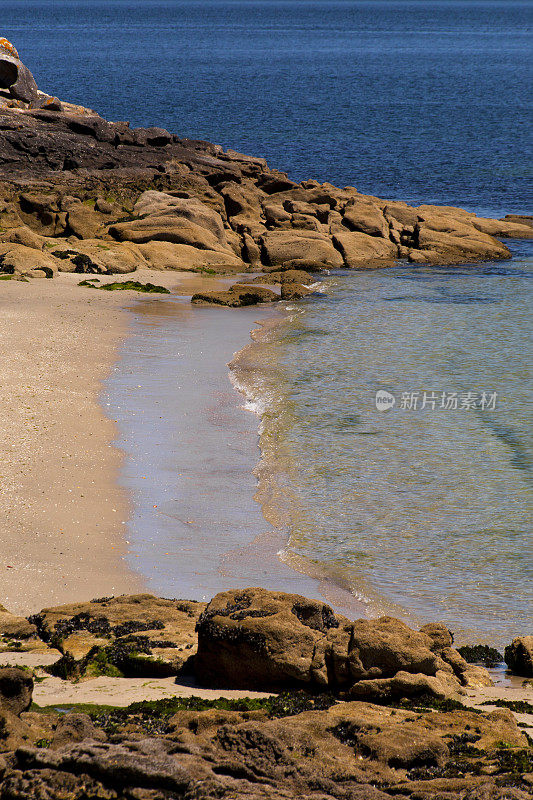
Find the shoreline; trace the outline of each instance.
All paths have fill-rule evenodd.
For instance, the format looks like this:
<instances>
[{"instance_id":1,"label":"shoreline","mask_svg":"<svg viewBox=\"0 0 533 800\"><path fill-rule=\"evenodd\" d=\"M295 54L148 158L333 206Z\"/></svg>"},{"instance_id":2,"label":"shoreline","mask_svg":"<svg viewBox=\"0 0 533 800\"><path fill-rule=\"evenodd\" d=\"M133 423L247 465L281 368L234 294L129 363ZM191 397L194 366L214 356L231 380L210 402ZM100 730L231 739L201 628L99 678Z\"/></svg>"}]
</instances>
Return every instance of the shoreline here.
<instances>
[{"instance_id":1,"label":"shoreline","mask_svg":"<svg viewBox=\"0 0 533 800\"><path fill-rule=\"evenodd\" d=\"M295 583L302 582L310 584L304 587L287 588L286 591L297 591L318 600L326 600L337 612L364 618L369 618L369 600L352 592L347 581L343 582L311 562L305 562L290 550L291 519L294 514L294 499L288 496L283 478L284 466L290 467L277 457L274 461L267 456L264 440L268 435L263 415L269 408L268 393L262 385L261 370L265 368L265 361L261 357L261 346L267 344L270 332L278 329L290 320L290 316L297 308L290 306L284 309L283 316L260 321L259 326L251 331L251 341L235 354L228 366L230 370L230 379L235 388L245 399L244 408L258 417L258 439L259 459L252 471L258 483L253 498L260 506L265 519L272 529L270 536L273 545L276 540L280 546L271 551L281 570L289 570L294 576ZM249 549L253 549L257 543L253 542Z\"/></svg>"}]
</instances>

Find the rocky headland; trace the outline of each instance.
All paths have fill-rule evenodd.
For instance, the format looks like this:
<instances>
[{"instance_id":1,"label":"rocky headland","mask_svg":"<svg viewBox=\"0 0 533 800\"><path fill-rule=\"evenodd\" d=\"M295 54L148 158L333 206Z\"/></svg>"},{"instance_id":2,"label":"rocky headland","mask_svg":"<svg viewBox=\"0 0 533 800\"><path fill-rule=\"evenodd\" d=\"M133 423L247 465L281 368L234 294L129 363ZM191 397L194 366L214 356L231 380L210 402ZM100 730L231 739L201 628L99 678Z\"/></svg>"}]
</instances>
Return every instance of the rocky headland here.
<instances>
[{"instance_id":1,"label":"rocky headland","mask_svg":"<svg viewBox=\"0 0 533 800\"><path fill-rule=\"evenodd\" d=\"M269 168L263 159L247 156L204 141L187 140L160 128L131 128L128 122L109 122L90 109L66 103L38 91L35 81L7 40L0 40L0 113L0 270L13 278L52 277L58 272L123 274L146 268L241 276L228 290L196 293L192 302L237 306L306 296L313 281L312 273L333 269L375 269L402 263L427 264L468 264L510 258L510 252L499 238L533 236L533 218L509 216L502 220L481 218L459 208L425 205L418 207L365 195L352 186L341 188L311 180L295 183L285 173Z\"/></svg>"}]
</instances>

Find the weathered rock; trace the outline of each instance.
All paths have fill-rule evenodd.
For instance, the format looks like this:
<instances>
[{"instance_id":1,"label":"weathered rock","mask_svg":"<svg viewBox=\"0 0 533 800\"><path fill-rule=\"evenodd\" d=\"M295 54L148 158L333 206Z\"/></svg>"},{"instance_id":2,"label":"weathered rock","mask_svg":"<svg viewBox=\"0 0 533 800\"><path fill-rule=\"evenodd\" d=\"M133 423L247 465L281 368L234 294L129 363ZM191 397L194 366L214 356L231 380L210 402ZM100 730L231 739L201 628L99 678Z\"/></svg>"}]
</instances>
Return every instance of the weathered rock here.
<instances>
[{"instance_id":1,"label":"weathered rock","mask_svg":"<svg viewBox=\"0 0 533 800\"><path fill-rule=\"evenodd\" d=\"M533 215L528 215L506 214L502 221L507 222L511 222L516 223L522 225L526 225L531 228L533 228Z\"/></svg>"},{"instance_id":2,"label":"weathered rock","mask_svg":"<svg viewBox=\"0 0 533 800\"><path fill-rule=\"evenodd\" d=\"M440 259L444 258L451 263L464 263L470 260L492 260L510 257L510 252L506 246L489 235L478 230L472 223L472 217L465 212L463 216L455 217L436 207L420 207L419 211L424 215L415 227L415 235L418 248L422 250L432 250L438 252Z\"/></svg>"},{"instance_id":3,"label":"weathered rock","mask_svg":"<svg viewBox=\"0 0 533 800\"><path fill-rule=\"evenodd\" d=\"M437 652L441 651L446 648L450 648L453 643L453 635L449 629L442 623L428 623L420 628L420 632L425 634L431 638L433 642L431 649Z\"/></svg>"},{"instance_id":4,"label":"weathered rock","mask_svg":"<svg viewBox=\"0 0 533 800\"><path fill-rule=\"evenodd\" d=\"M533 677L533 635L528 635L515 638L510 645L505 648L504 657L509 669L516 674L529 678Z\"/></svg>"},{"instance_id":5,"label":"weathered rock","mask_svg":"<svg viewBox=\"0 0 533 800\"><path fill-rule=\"evenodd\" d=\"M253 588L220 593L212 600L198 622L198 652L195 661L195 673L204 684L223 687L266 690L302 686L347 692L357 681L381 678L392 678L399 672L419 673L430 676L442 672L457 691L460 686L451 667L431 650L432 640L424 634L413 631L400 621L389 617L351 622L340 615L335 615L328 605L299 596Z\"/></svg>"},{"instance_id":6,"label":"weathered rock","mask_svg":"<svg viewBox=\"0 0 533 800\"><path fill-rule=\"evenodd\" d=\"M84 204L77 199L73 199L67 203L64 200L61 204L61 210L67 213L67 232L75 236L80 239L94 239L102 232L104 219L90 207Z\"/></svg>"},{"instance_id":7,"label":"weathered rock","mask_svg":"<svg viewBox=\"0 0 533 800\"><path fill-rule=\"evenodd\" d=\"M325 226L321 225L315 217L310 215L294 214L291 217L291 228L298 230L305 230L319 232L323 231ZM330 232L325 229L325 233Z\"/></svg>"},{"instance_id":8,"label":"weathered rock","mask_svg":"<svg viewBox=\"0 0 533 800\"><path fill-rule=\"evenodd\" d=\"M401 698L421 696L422 695L435 697L439 699L444 699L452 697L454 693L438 677L400 671L393 677L357 681L347 692L347 698L381 702L397 700Z\"/></svg>"},{"instance_id":9,"label":"weathered rock","mask_svg":"<svg viewBox=\"0 0 533 800\"><path fill-rule=\"evenodd\" d=\"M392 265L397 257L397 247L390 241L358 232L349 232L345 233L334 233L333 242L342 255L345 267L356 269L364 269L382 265Z\"/></svg>"},{"instance_id":10,"label":"weathered rock","mask_svg":"<svg viewBox=\"0 0 533 800\"><path fill-rule=\"evenodd\" d=\"M441 263L441 258L437 250L426 250L408 249L407 254L407 258L410 263L425 265L437 264ZM400 251L406 248L399 248Z\"/></svg>"},{"instance_id":11,"label":"weathered rock","mask_svg":"<svg viewBox=\"0 0 533 800\"><path fill-rule=\"evenodd\" d=\"M316 268L339 268L343 266L343 260L340 254L334 247L329 237L316 232L291 230L292 231L274 231L266 233L262 238L262 243L265 261L268 265L276 267L285 264L291 268L308 267L313 264Z\"/></svg>"},{"instance_id":12,"label":"weathered rock","mask_svg":"<svg viewBox=\"0 0 533 800\"><path fill-rule=\"evenodd\" d=\"M0 244L0 271L5 273L32 277L35 271L41 271L49 277L52 277L53 273L57 271L60 265L59 261L51 255L23 245L13 244Z\"/></svg>"},{"instance_id":13,"label":"weathered rock","mask_svg":"<svg viewBox=\"0 0 533 800\"><path fill-rule=\"evenodd\" d=\"M138 666L140 671L145 658L147 672L151 661L160 661L171 667L170 674L176 674L196 649L195 623L206 604L191 601L169 600L146 594L99 599L85 603L77 603L45 609L29 619L36 625L42 638L78 659L87 655L95 646L112 645L116 642L124 644L125 656L132 667ZM136 660L132 657L139 649L141 660Z\"/></svg>"},{"instance_id":14,"label":"weathered rock","mask_svg":"<svg viewBox=\"0 0 533 800\"><path fill-rule=\"evenodd\" d=\"M95 742L101 741L105 741L107 737L103 731L95 726L90 718L87 714L70 712L60 717L54 732L51 743L54 748L60 748L66 745L90 739Z\"/></svg>"},{"instance_id":15,"label":"weathered rock","mask_svg":"<svg viewBox=\"0 0 533 800\"><path fill-rule=\"evenodd\" d=\"M262 209L261 205L261 201L265 196L264 192L260 190L250 181L245 184L240 184L230 183L222 185L220 189L220 193L224 201L226 213L232 227L236 230L242 227L250 231L255 233L263 227L260 221L260 217Z\"/></svg>"},{"instance_id":16,"label":"weathered rock","mask_svg":"<svg viewBox=\"0 0 533 800\"><path fill-rule=\"evenodd\" d=\"M215 305L233 307L239 307L253 305L260 303L272 302L280 299L280 296L271 290L261 287L250 285L240 284L236 284L231 287L229 291L207 291L195 293L191 298L191 302L198 305Z\"/></svg>"},{"instance_id":17,"label":"weathered rock","mask_svg":"<svg viewBox=\"0 0 533 800\"><path fill-rule=\"evenodd\" d=\"M33 681L30 671L15 667L4 667L0 669L0 708L6 709L13 715L18 716L29 708L31 704L33 688Z\"/></svg>"},{"instance_id":18,"label":"weathered rock","mask_svg":"<svg viewBox=\"0 0 533 800\"><path fill-rule=\"evenodd\" d=\"M308 711L274 719L225 711L180 712L167 721L165 738L136 731L133 714L122 726L115 727L111 743L87 739L57 747L54 734L50 748L22 746L4 762L0 800L31 800L35 797L73 800L167 800L171 797L207 800L224 797L240 800L285 800L298 797L314 800L388 800L392 797L414 797L424 800L527 800L529 786L511 766L521 758L527 764L527 742L508 711L480 715L464 709L445 713L422 708L415 710L378 706L358 701L335 704L326 710Z\"/></svg>"},{"instance_id":19,"label":"weathered rock","mask_svg":"<svg viewBox=\"0 0 533 800\"><path fill-rule=\"evenodd\" d=\"M482 232L488 234L493 237L518 238L533 238L533 228L530 224L525 224L515 221L487 219L476 217L471 218L473 226Z\"/></svg>"},{"instance_id":20,"label":"weathered rock","mask_svg":"<svg viewBox=\"0 0 533 800\"><path fill-rule=\"evenodd\" d=\"M433 642L431 649L447 664L452 668L454 674L463 687L478 688L494 685L487 669L469 663L461 656L459 652L451 647L453 640L453 635L443 623L429 623L421 628L420 632L429 636Z\"/></svg>"},{"instance_id":21,"label":"weathered rock","mask_svg":"<svg viewBox=\"0 0 533 800\"><path fill-rule=\"evenodd\" d=\"M10 242L14 244L19 244L39 251L43 250L45 239L37 234L24 224L19 227L12 228L0 235L0 241L5 242Z\"/></svg>"},{"instance_id":22,"label":"weathered rock","mask_svg":"<svg viewBox=\"0 0 533 800\"><path fill-rule=\"evenodd\" d=\"M109 234L120 241L129 241L139 244L156 241L163 241L188 245L200 249L227 252L231 259L234 255L227 245L224 249L218 239L209 230L186 219L171 215L156 215L134 220L130 222L119 223L109 227Z\"/></svg>"},{"instance_id":23,"label":"weathered rock","mask_svg":"<svg viewBox=\"0 0 533 800\"><path fill-rule=\"evenodd\" d=\"M0 605L0 636L9 637L16 639L26 639L35 635L37 631L36 626L30 623L24 618L10 613L4 606Z\"/></svg>"},{"instance_id":24,"label":"weathered rock","mask_svg":"<svg viewBox=\"0 0 533 800\"><path fill-rule=\"evenodd\" d=\"M305 271L301 270L288 269L288 270L270 272L264 275L260 275L255 278L250 280L251 283L258 283L271 285L290 283L298 283L304 285L312 285L315 281L312 275Z\"/></svg>"},{"instance_id":25,"label":"weathered rock","mask_svg":"<svg viewBox=\"0 0 533 800\"><path fill-rule=\"evenodd\" d=\"M231 286L229 292L240 295L244 294L253 296L258 303L271 302L279 300L280 295L270 289L260 286L251 286L246 284L236 283Z\"/></svg>"},{"instance_id":26,"label":"weathered rock","mask_svg":"<svg viewBox=\"0 0 533 800\"><path fill-rule=\"evenodd\" d=\"M286 228L290 227L291 221L291 214L286 211L283 207L284 206L271 203L268 203L263 205L263 211L268 225L272 227L282 227Z\"/></svg>"},{"instance_id":27,"label":"weathered rock","mask_svg":"<svg viewBox=\"0 0 533 800\"><path fill-rule=\"evenodd\" d=\"M218 213L208 206L195 198L180 198L161 192L151 190L143 193L136 202L134 208L134 214L138 217L167 217L172 215L179 219L187 220L200 228L204 228L212 234L221 246L227 246L222 218Z\"/></svg>"},{"instance_id":28,"label":"weathered rock","mask_svg":"<svg viewBox=\"0 0 533 800\"><path fill-rule=\"evenodd\" d=\"M152 241L138 246L140 252L150 267L154 269L169 270L210 271L219 273L243 271L246 267L242 260L233 254L214 250L201 250L188 245Z\"/></svg>"},{"instance_id":29,"label":"weathered rock","mask_svg":"<svg viewBox=\"0 0 533 800\"><path fill-rule=\"evenodd\" d=\"M119 243L112 241L97 239L86 239L72 242L55 244L53 240L48 240L49 244L55 246L50 252L53 257L59 260L59 271L95 274L125 274L147 266L147 262L141 252L139 247L129 242Z\"/></svg>"},{"instance_id":30,"label":"weathered rock","mask_svg":"<svg viewBox=\"0 0 533 800\"><path fill-rule=\"evenodd\" d=\"M63 105L57 97L48 95L38 91L37 97L30 102L29 107L32 109L41 109L47 111L59 112L63 111Z\"/></svg>"},{"instance_id":31,"label":"weathered rock","mask_svg":"<svg viewBox=\"0 0 533 800\"><path fill-rule=\"evenodd\" d=\"M281 299L286 300L296 300L301 299L313 293L313 290L301 284L290 282L286 282L281 285Z\"/></svg>"},{"instance_id":32,"label":"weathered rock","mask_svg":"<svg viewBox=\"0 0 533 800\"><path fill-rule=\"evenodd\" d=\"M194 779L177 759L169 755L170 745L163 740L146 739L139 742L129 741L127 745L88 741L55 750L49 749L21 748L17 751L17 767L28 773L31 788L32 770L43 770L41 786L47 783L51 792L48 797L73 797L110 798L120 796L115 793L98 794L98 785L118 788L136 786L154 790L165 790L177 797L182 797L195 781L201 780L208 771L198 764L199 772ZM18 797L25 797L19 793L24 790L14 774L13 778L3 782L0 798L15 797L8 792L19 791ZM81 783L87 792L83 795L76 793L76 776L83 775ZM136 797L149 797L145 794ZM159 793L154 797L161 798Z\"/></svg>"},{"instance_id":33,"label":"weathered rock","mask_svg":"<svg viewBox=\"0 0 533 800\"><path fill-rule=\"evenodd\" d=\"M369 235L389 239L389 227L387 222L378 206L371 202L366 202L363 200L353 200L345 207L343 219L343 223L350 231L357 231Z\"/></svg>"},{"instance_id":34,"label":"weathered rock","mask_svg":"<svg viewBox=\"0 0 533 800\"><path fill-rule=\"evenodd\" d=\"M13 98L30 104L37 97L38 93L37 85L33 76L27 67L21 62L19 58L9 53L6 46L0 48L0 88L8 88Z\"/></svg>"}]
</instances>

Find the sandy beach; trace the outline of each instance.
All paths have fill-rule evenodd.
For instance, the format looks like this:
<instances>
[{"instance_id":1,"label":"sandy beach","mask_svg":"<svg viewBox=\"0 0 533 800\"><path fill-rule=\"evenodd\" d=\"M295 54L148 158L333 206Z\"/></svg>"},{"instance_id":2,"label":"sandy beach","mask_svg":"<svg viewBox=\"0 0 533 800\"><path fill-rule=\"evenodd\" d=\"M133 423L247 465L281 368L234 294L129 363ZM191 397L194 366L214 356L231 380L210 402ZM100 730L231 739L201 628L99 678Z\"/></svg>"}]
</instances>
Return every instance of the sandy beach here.
<instances>
[{"instance_id":1,"label":"sandy beach","mask_svg":"<svg viewBox=\"0 0 533 800\"><path fill-rule=\"evenodd\" d=\"M122 455L113 444L116 433L113 421L106 418L98 402L104 380L109 373L128 328L127 307L140 296L133 292L98 292L78 287L79 274L58 274L54 280L2 281L0 299L0 330L4 344L1 372L0 396L4 412L1 423L0 556L0 603L13 612L27 614L51 604L139 590L143 581L123 563L125 550L124 527L129 514L128 498L116 481ZM146 270L135 278L175 287L180 276ZM198 276L183 276L185 282Z\"/></svg>"}]
</instances>

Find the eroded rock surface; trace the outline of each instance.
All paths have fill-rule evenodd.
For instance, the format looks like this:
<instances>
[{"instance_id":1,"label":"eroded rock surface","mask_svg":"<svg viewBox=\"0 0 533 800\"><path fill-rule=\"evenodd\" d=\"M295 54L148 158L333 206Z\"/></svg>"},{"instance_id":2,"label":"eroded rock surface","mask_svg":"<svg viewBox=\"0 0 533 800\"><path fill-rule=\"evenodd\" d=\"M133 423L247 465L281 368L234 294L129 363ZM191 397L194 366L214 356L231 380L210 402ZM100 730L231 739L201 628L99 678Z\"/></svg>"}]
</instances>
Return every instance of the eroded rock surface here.
<instances>
[{"instance_id":1,"label":"eroded rock surface","mask_svg":"<svg viewBox=\"0 0 533 800\"><path fill-rule=\"evenodd\" d=\"M311 800L386 800L393 797L429 800L525 800L530 795L527 774L518 770L530 762L527 740L508 711L479 714L467 710L437 711L422 706L412 710L351 702L333 704L329 708L285 714L281 711L185 710L162 717L156 708L142 715L132 708L109 718L95 716L95 724L83 714L68 714L60 719L53 715L28 715L28 731L48 729L39 748L25 743L3 759L0 800L35 798L92 798L96 800L199 800L213 798L252 800L307 798Z\"/></svg>"},{"instance_id":2,"label":"eroded rock surface","mask_svg":"<svg viewBox=\"0 0 533 800\"><path fill-rule=\"evenodd\" d=\"M401 621L390 617L351 621L337 614L327 605L301 596L253 588L240 591L223 592L214 597L198 620L198 652L194 663L196 675L205 685L229 688L271 690L305 687L315 690L328 689L343 696L380 700L428 694L442 698L455 696L466 686L479 686L492 684L486 670L470 665L449 645L452 636L443 626L439 626L439 635L413 631Z\"/></svg>"},{"instance_id":3,"label":"eroded rock surface","mask_svg":"<svg viewBox=\"0 0 533 800\"><path fill-rule=\"evenodd\" d=\"M196 651L195 625L206 604L192 601L169 600L146 594L97 599L86 603L77 603L45 609L30 619L37 628L41 637L64 654L54 671L59 677L72 678L88 677L100 674L143 676L161 676L177 674L187 661Z\"/></svg>"},{"instance_id":4,"label":"eroded rock surface","mask_svg":"<svg viewBox=\"0 0 533 800\"><path fill-rule=\"evenodd\" d=\"M453 648L453 636L443 624L433 622L417 632L393 618L349 621L325 604L297 595L251 589L220 593L208 605L141 595L104 598L44 610L25 625L18 621L20 635L36 633L68 654L86 652L86 666L102 663L101 654L122 645L128 637L164 637L177 643L194 642L196 621L200 643L196 664L197 674L211 685L289 689L285 694L261 698L209 701L193 697L175 697L118 708L88 706L58 714L56 708L30 708L33 679L28 669L0 669L0 800L69 799L88 800L230 800L287 800L299 797L311 800L524 800L531 795L533 764L530 743L507 708L484 713L461 706L461 688L470 682L469 666Z\"/></svg>"}]
</instances>

